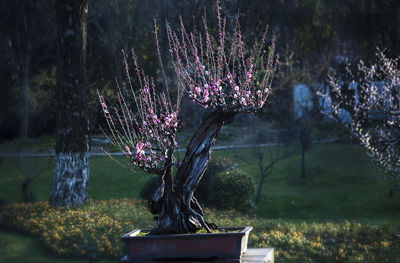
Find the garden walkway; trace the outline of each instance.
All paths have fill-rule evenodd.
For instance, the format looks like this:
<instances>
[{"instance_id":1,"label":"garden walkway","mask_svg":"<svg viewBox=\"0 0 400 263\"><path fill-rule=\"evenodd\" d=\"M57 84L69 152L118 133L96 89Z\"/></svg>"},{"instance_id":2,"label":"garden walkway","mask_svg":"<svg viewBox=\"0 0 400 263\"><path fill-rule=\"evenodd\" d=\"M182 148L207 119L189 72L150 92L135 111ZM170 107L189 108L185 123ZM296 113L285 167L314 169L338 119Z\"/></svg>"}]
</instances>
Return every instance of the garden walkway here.
<instances>
[{"instance_id":1,"label":"garden walkway","mask_svg":"<svg viewBox=\"0 0 400 263\"><path fill-rule=\"evenodd\" d=\"M27 152L6 152L0 153L0 158L10 158L39 157L50 157L55 156L54 151L46 152L45 153L31 152L25 151ZM236 149L252 148L255 144L240 144L238 145L231 145L213 146L213 150ZM121 156L124 154L120 152L115 152L107 153L100 151L91 151L88 156L105 156L109 155L116 156ZM317 140L316 143L329 143L334 142L338 140L338 138L328 138L330 139ZM269 147L278 145L278 143L266 143L264 144L260 144L257 146L265 147ZM179 149L178 148L178 152L183 152L186 150L183 148Z\"/></svg>"}]
</instances>

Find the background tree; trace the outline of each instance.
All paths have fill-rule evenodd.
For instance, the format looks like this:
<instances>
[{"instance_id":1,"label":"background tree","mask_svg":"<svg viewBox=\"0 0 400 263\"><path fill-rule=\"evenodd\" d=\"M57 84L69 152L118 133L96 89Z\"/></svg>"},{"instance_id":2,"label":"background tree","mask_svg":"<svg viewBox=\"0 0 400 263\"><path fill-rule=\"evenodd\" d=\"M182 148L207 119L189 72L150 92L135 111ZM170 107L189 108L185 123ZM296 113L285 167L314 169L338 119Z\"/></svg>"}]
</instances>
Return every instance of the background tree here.
<instances>
[{"instance_id":1,"label":"background tree","mask_svg":"<svg viewBox=\"0 0 400 263\"><path fill-rule=\"evenodd\" d=\"M318 65L321 58L328 62L332 62L329 58L349 51L367 60L373 57L376 45L388 47L388 55L393 56L399 53L400 48L398 19L399 7L397 0L363 0L357 1L303 0L295 1L287 0L265 1L259 0L237 1L228 0L222 2L224 13L228 18L226 26L228 31L233 32L235 23L235 17L239 14L246 44L254 40L258 32L262 31L265 24L272 24L271 31L275 33L279 42L279 54L285 54L285 50L291 50L296 66L313 68L308 65ZM133 45L143 68L151 75L158 73L158 56L151 53L153 33L151 23L155 17L160 27L160 42L168 38L163 24L166 19L174 27L179 26L179 14L186 14L182 18L185 25L192 26L202 24L201 16L204 12L204 6L208 17L214 20L215 14L211 12L214 1L119 0L105 1L89 1L87 63L88 61L88 83L91 95L88 101L91 126L98 133L97 127L103 120L100 108L96 107L96 88L109 96L113 91L109 88L115 76L123 78L123 68L119 63L121 58L120 49ZM51 12L53 1L35 1L35 15L29 15L28 34L35 39L31 56L28 99L30 103L29 112L29 136L33 138L48 134L54 134L55 126L55 97L53 93L56 79L55 69L57 61L55 45L50 44L55 37L55 17ZM25 32L16 28L23 24L19 14L22 9L17 7L33 1L6 1L0 2L1 21L0 32L3 39L0 43L1 50L6 50L0 54L3 63L0 67L0 78L4 86L0 106L0 139L10 139L20 136L19 128L22 121L23 100L21 90L22 77L17 66L12 60L12 54L24 52L15 42L15 35ZM200 111L187 101L183 101L181 117L187 128L196 128L200 125L202 114L196 114L196 118L189 118ZM174 83L172 71L167 62L168 52L167 44L159 48L162 54L167 77ZM323 82L324 78L320 79L313 76L313 83ZM217 32L216 25L210 25L210 32ZM8 43L12 40L12 50ZM177 85L170 85L172 90ZM156 82L162 82L160 77Z\"/></svg>"},{"instance_id":2,"label":"background tree","mask_svg":"<svg viewBox=\"0 0 400 263\"><path fill-rule=\"evenodd\" d=\"M94 35L96 43L92 45L97 45L107 56L112 62L110 69L115 77L121 82L123 80L124 70L121 60L121 50L128 50L128 48L135 45L141 37L142 40L137 49L141 50L143 45L148 44L146 40L150 38L151 30L148 26L152 21L151 11L153 7L149 1L122 0L108 1L101 0L90 3L90 11L88 19L92 30L97 33ZM142 30L145 28L149 30Z\"/></svg>"},{"instance_id":3,"label":"background tree","mask_svg":"<svg viewBox=\"0 0 400 263\"><path fill-rule=\"evenodd\" d=\"M246 134L250 133L251 138L250 141L252 155L250 160L238 155L234 155L237 157L252 165L257 165L259 172L260 180L258 183L255 198L255 202L258 203L261 197L263 187L266 179L272 172L275 165L293 153L293 148L290 146L294 139L290 129L289 128L278 125L282 123L276 123L272 125L266 126L265 121L257 118L248 118L248 123L243 125Z\"/></svg>"},{"instance_id":4,"label":"background tree","mask_svg":"<svg viewBox=\"0 0 400 263\"><path fill-rule=\"evenodd\" d=\"M304 85L299 85L297 86L299 94L298 93L296 97L300 100L295 101L294 104L295 110L293 118L292 129L300 145L301 151L301 178L306 180L306 153L314 147L318 142L315 136L316 131L320 122L320 110L318 105L315 100L315 93L313 88L311 86L311 89Z\"/></svg>"},{"instance_id":5,"label":"background tree","mask_svg":"<svg viewBox=\"0 0 400 263\"><path fill-rule=\"evenodd\" d=\"M52 165L52 160L49 158L43 165L39 165L36 159L29 159L20 155L13 161L17 164L14 165L18 168L23 177L23 180L21 186L21 202L29 202L31 203L37 201L38 198L34 189L32 189L32 182L45 172L51 169Z\"/></svg>"},{"instance_id":6,"label":"background tree","mask_svg":"<svg viewBox=\"0 0 400 263\"><path fill-rule=\"evenodd\" d=\"M51 185L49 202L53 206L62 206L79 204L84 202L87 197L87 191L89 176L89 162L88 149L89 151L87 108L87 90L84 79L85 71L87 26L88 0L80 0L68 1L60 0L55 3L57 22L57 41L59 50L57 66L57 87L56 98L58 102L57 107L56 152L54 172Z\"/></svg>"},{"instance_id":7,"label":"background tree","mask_svg":"<svg viewBox=\"0 0 400 263\"><path fill-rule=\"evenodd\" d=\"M393 186L390 195L400 190L400 89L400 72L398 64L398 58L392 59L385 56L383 52L378 51L377 56L378 63L370 66L366 65L362 60L355 65L345 63L345 71L340 73L336 71L329 79L329 92L325 96L326 100L330 103L333 117L348 128L351 134L365 149L367 153L372 159L384 172L387 178L392 182ZM344 120L340 110L344 110L350 120ZM352 66L356 66L356 70L352 70Z\"/></svg>"},{"instance_id":8,"label":"background tree","mask_svg":"<svg viewBox=\"0 0 400 263\"><path fill-rule=\"evenodd\" d=\"M54 28L51 24L53 17L50 12L51 6L51 2L41 1L6 1L2 3L4 9L7 8L7 14L4 18L4 24L13 25L8 28L5 33L6 48L12 65L15 69L17 73L18 83L20 87L20 92L21 106L17 109L20 114L19 137L24 140L28 139L28 135L30 110L32 74L48 55L53 45L55 37Z\"/></svg>"},{"instance_id":9,"label":"background tree","mask_svg":"<svg viewBox=\"0 0 400 263\"><path fill-rule=\"evenodd\" d=\"M307 64L303 64L295 60L294 53L286 50L281 62L276 83L276 87L266 108L261 114L264 119L281 130L284 141L297 142L300 147L301 154L300 163L301 170L300 177L306 179L306 156L307 152L317 145L319 138L316 137L321 127L322 120L319 108L319 103L315 94L316 88L320 86L313 81L318 81L326 70L327 64L320 62L313 67Z\"/></svg>"}]
</instances>

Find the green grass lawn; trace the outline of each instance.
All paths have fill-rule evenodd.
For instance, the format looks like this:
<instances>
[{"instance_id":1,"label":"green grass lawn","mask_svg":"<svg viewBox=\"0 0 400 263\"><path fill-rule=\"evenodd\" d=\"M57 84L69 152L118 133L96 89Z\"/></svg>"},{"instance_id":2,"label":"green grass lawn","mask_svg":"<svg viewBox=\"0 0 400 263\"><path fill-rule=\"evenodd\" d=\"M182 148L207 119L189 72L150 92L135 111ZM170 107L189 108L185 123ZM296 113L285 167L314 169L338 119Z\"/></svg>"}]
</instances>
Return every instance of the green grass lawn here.
<instances>
[{"instance_id":1,"label":"green grass lawn","mask_svg":"<svg viewBox=\"0 0 400 263\"><path fill-rule=\"evenodd\" d=\"M257 215L268 218L281 218L287 220L333 221L349 219L356 219L361 221L382 220L399 222L400 214L400 197L398 192L393 198L389 197L390 185L376 169L371 161L358 146L346 144L321 144L312 149L307 155L306 163L307 175L305 180L301 178L300 153L294 154L276 165L271 175L266 179L261 200L255 211ZM251 160L252 150L248 149L239 152L225 151L215 151L214 153L230 158L239 163L240 167L253 176L257 184L259 180L259 172L257 166L246 163L235 157L239 154L247 160Z\"/></svg>"},{"instance_id":2,"label":"green grass lawn","mask_svg":"<svg viewBox=\"0 0 400 263\"><path fill-rule=\"evenodd\" d=\"M19 263L23 262L38 263L65 263L70 262L79 263L83 263L90 262L87 260L61 258L43 248L32 236L25 234L19 233L15 231L7 229L0 229L0 263ZM109 260L110 261L100 260L102 261L95 261L104 263L109 262L116 262Z\"/></svg>"},{"instance_id":3,"label":"green grass lawn","mask_svg":"<svg viewBox=\"0 0 400 263\"><path fill-rule=\"evenodd\" d=\"M387 195L391 186L376 169L370 160L360 148L354 145L344 144L321 144L312 149L307 155L307 177L304 181L300 176L300 154L296 152L288 158L282 161L275 166L271 175L266 179L261 200L254 211L255 215L267 218L279 218L290 220L331 221L348 219L367 220L383 220L390 221L400 219L400 199L398 194L391 198ZM140 190L151 176L137 170L129 170L128 166L123 167L107 157L93 156L90 160L89 198L96 200L103 200L125 198L138 198ZM3 158L0 167L0 197L12 202L21 200L21 187L24 177L21 167L28 167L25 172L41 173L32 183L31 188L40 200L47 200L51 181L52 167L52 158L35 157L16 160L12 158ZM254 177L255 184L259 182L258 167L243 161L241 158L252 161L252 149L236 149L234 150L215 150L212 154L230 158L244 170ZM122 157L117 157L121 162L126 163Z\"/></svg>"},{"instance_id":4,"label":"green grass lawn","mask_svg":"<svg viewBox=\"0 0 400 263\"><path fill-rule=\"evenodd\" d=\"M375 168L362 149L354 145L334 143L332 144L320 144L307 153L307 177L304 181L300 176L300 152L296 151L288 158L282 161L275 166L271 175L266 179L261 200L252 213L258 218L275 219L292 222L339 222L355 220L370 224L386 222L399 223L400 213L400 196L398 192L391 199L388 195L390 185ZM138 171L132 171L125 167L121 167L107 157L91 157L90 164L89 198L96 200L103 200L125 198L138 198L139 192L150 176ZM31 188L36 194L39 200L47 200L51 181L52 165L52 158L45 158L27 158L17 161L11 158L2 158L0 165L0 198L5 198L9 203L21 200L21 184L24 178L22 166L26 168L24 172L41 173L32 183ZM22 256L14 255L32 255L32 262L64 262L64 259L50 257L50 261L44 260L49 256L32 238L2 229L0 235L0 262L19 262ZM253 153L249 148L238 150L214 150L213 155L221 156L230 158L244 170L254 177L255 183L259 183L258 166L244 162L241 158L252 160ZM184 158L182 152L179 157Z\"/></svg>"}]
</instances>

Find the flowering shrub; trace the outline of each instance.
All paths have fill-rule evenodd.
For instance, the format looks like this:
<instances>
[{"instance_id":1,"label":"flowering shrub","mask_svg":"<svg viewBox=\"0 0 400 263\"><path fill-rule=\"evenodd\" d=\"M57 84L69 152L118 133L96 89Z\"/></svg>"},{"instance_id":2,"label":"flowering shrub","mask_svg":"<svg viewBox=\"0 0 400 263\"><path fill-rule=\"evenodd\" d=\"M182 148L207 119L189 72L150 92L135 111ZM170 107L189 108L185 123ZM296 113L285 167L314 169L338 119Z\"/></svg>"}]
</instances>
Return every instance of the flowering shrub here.
<instances>
[{"instance_id":1,"label":"flowering shrub","mask_svg":"<svg viewBox=\"0 0 400 263\"><path fill-rule=\"evenodd\" d=\"M48 202L24 203L18 203L6 207L1 216L1 224L28 232L35 236L48 248L57 254L65 256L80 256L92 258L105 257L120 257L123 252L123 247L120 241L121 234L129 231L132 227L130 221L141 222L141 225L135 227L150 227L143 222L151 222L151 218L146 218L147 213L143 215L144 206L143 202L132 200L113 200L111 201L89 201L86 205L74 208L58 209L51 208ZM120 214L124 211L129 211L128 213ZM136 220L137 217L142 219Z\"/></svg>"},{"instance_id":2,"label":"flowering shrub","mask_svg":"<svg viewBox=\"0 0 400 263\"><path fill-rule=\"evenodd\" d=\"M287 262L341 262L345 261L356 262L398 262L398 257L400 250L400 225L386 223L378 225L361 224L357 222L329 223L288 223L275 220L266 220L240 214L234 210L219 212L215 210L205 209L206 219L214 222L219 225L228 226L251 225L255 228L250 234L249 247L274 247L277 260ZM103 257L118 258L123 255L123 247L119 237L135 228L150 228L154 225L148 225L152 216L145 208L145 202L134 200L123 199L104 201L89 201L86 205L74 208L58 209L51 208L47 202L37 202L32 204L22 203L12 204L5 207L0 215L0 224L7 227L12 227L29 233L35 236L48 248L60 255L93 258Z\"/></svg>"},{"instance_id":3,"label":"flowering shrub","mask_svg":"<svg viewBox=\"0 0 400 263\"><path fill-rule=\"evenodd\" d=\"M399 233L399 226L395 227L388 224L379 225L363 225L357 222L346 222L338 224L331 223L321 224L295 224L283 223L273 224L269 227L264 227L262 232L257 235L252 235L250 241L258 247L276 246L275 256L288 260L301 260L301 262L341 262L345 261L356 262L360 261L367 262L381 262L396 254L395 250L399 251L400 246ZM391 255L390 250L393 249Z\"/></svg>"},{"instance_id":4,"label":"flowering shrub","mask_svg":"<svg viewBox=\"0 0 400 263\"><path fill-rule=\"evenodd\" d=\"M329 93L325 94L327 101L331 106L332 116L346 126L353 137L357 139L361 146L363 146L367 153L382 171L393 184L391 192L400 190L400 89L399 91L400 79L399 58L387 58L383 52L378 51L377 56L378 63L374 65L367 65L361 60L356 65L346 64L343 74L336 73L330 77L328 82L329 86ZM348 114L349 120L345 122L341 113L343 110ZM350 66L356 66L357 70L352 70Z\"/></svg>"}]
</instances>

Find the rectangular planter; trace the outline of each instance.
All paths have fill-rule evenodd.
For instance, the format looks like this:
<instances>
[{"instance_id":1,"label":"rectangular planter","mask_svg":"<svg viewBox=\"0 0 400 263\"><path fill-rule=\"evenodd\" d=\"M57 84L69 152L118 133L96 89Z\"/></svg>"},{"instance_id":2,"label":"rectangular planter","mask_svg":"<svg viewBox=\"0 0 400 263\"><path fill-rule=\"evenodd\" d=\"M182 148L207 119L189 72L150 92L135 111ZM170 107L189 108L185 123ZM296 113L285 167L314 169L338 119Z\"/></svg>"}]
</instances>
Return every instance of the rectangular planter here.
<instances>
[{"instance_id":1,"label":"rectangular planter","mask_svg":"<svg viewBox=\"0 0 400 263\"><path fill-rule=\"evenodd\" d=\"M130 262L137 262L149 260L170 259L231 259L232 262L239 261L244 253L247 249L247 244L249 233L253 227L240 227L238 228L223 228L223 230L228 232L218 233L188 234L156 235L137 236L142 230L135 230L126 234L121 238L124 242L126 246L126 255L122 260Z\"/></svg>"}]
</instances>

